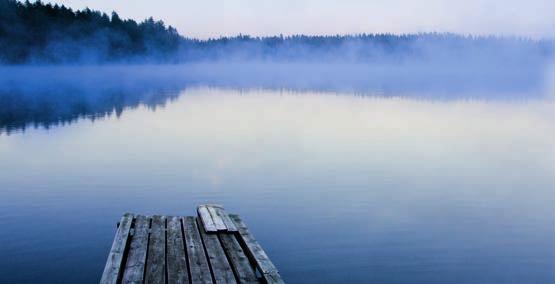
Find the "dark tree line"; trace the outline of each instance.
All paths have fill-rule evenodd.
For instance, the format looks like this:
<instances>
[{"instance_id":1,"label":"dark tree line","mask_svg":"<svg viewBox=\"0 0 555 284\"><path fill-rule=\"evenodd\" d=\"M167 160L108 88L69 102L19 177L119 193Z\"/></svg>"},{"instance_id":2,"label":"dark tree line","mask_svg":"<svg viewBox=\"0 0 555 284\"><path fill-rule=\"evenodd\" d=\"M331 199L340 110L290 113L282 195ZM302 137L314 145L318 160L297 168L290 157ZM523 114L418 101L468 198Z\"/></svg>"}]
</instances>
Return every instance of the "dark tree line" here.
<instances>
[{"instance_id":1,"label":"dark tree line","mask_svg":"<svg viewBox=\"0 0 555 284\"><path fill-rule=\"evenodd\" d=\"M537 62L553 55L555 49L553 41L545 40L541 41L515 38L461 36L456 34L434 33L401 35L385 34L374 34L319 36L296 35L290 36L253 37L243 35L204 40L193 39L182 37L172 26L166 27L162 21L156 21L151 18L139 23L130 19L121 19L115 12L110 15L88 9L76 11L64 6L45 4L41 2L18 2L14 0L0 0L0 63L8 64L39 63L170 62L254 60L261 61L383 62L387 63L414 60L445 63L468 62Z\"/></svg>"},{"instance_id":2,"label":"dark tree line","mask_svg":"<svg viewBox=\"0 0 555 284\"><path fill-rule=\"evenodd\" d=\"M554 55L555 47L554 42L550 40L533 40L524 38L485 36L468 36L446 33L425 33L423 34L408 34L404 35L384 34L337 35L325 36L294 35L290 36L256 37L241 35L234 37L224 37L215 39L201 40L188 39L183 41L180 55L182 60L188 61L203 60L241 60L294 61L325 62L365 62L376 63L383 62L387 63L419 60L429 62L451 62L471 60L485 62L489 60L497 61L518 61L543 60Z\"/></svg>"},{"instance_id":3,"label":"dark tree line","mask_svg":"<svg viewBox=\"0 0 555 284\"><path fill-rule=\"evenodd\" d=\"M24 63L110 62L115 61L163 61L174 60L180 45L181 37L174 28L165 26L162 21L156 21L151 18L139 23L131 19L123 20L114 11L111 16L101 12L88 9L75 11L62 5L45 4L39 1L32 3L28 1L22 3L14 0L0 0L0 62L13 64Z\"/></svg>"}]
</instances>

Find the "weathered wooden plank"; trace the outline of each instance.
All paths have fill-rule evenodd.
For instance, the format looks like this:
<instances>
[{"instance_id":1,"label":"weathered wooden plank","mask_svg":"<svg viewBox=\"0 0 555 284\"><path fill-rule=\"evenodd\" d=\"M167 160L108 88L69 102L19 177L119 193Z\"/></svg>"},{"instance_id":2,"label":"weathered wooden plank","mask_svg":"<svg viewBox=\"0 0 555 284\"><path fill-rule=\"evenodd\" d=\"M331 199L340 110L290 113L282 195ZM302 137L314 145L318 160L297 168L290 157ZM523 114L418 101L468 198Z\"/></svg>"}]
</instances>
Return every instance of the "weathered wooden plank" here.
<instances>
[{"instance_id":1,"label":"weathered wooden plank","mask_svg":"<svg viewBox=\"0 0 555 284\"><path fill-rule=\"evenodd\" d=\"M142 284L144 279L144 271L147 253L147 247L149 234L150 218L140 215L135 218L133 233L129 247L129 251L125 265L125 269L123 275L122 283L129 284Z\"/></svg>"},{"instance_id":2,"label":"weathered wooden plank","mask_svg":"<svg viewBox=\"0 0 555 284\"><path fill-rule=\"evenodd\" d=\"M124 263L124 254L129 241L130 230L132 225L133 219L133 214L126 213L121 219L110 251L100 283L103 284L113 283L117 283L121 279L122 275L122 270Z\"/></svg>"},{"instance_id":3,"label":"weathered wooden plank","mask_svg":"<svg viewBox=\"0 0 555 284\"><path fill-rule=\"evenodd\" d=\"M217 211L220 215L226 226L228 231L233 232L237 232L238 230L236 227L235 223L233 222L226 211L222 208L218 208Z\"/></svg>"},{"instance_id":4,"label":"weathered wooden plank","mask_svg":"<svg viewBox=\"0 0 555 284\"><path fill-rule=\"evenodd\" d=\"M182 230L181 219L178 217L167 217L167 262L168 284L184 284L189 282L187 263L185 252L184 241Z\"/></svg>"},{"instance_id":5,"label":"weathered wooden plank","mask_svg":"<svg viewBox=\"0 0 555 284\"><path fill-rule=\"evenodd\" d=\"M264 279L267 284L283 284L285 283L281 277L278 272L272 272L264 274L263 275Z\"/></svg>"},{"instance_id":6,"label":"weathered wooden plank","mask_svg":"<svg viewBox=\"0 0 555 284\"><path fill-rule=\"evenodd\" d=\"M277 268L273 264L261 246L256 240L250 232L247 227L238 215L230 214L229 216L235 224L238 230L240 236L239 240L248 248L247 252L250 257L254 259L258 268L265 274L274 272L278 272Z\"/></svg>"},{"instance_id":7,"label":"weathered wooden plank","mask_svg":"<svg viewBox=\"0 0 555 284\"><path fill-rule=\"evenodd\" d=\"M265 252L262 247L256 240L250 232L247 227L238 215L229 214L231 220L235 223L239 233L239 241L247 248L247 252L248 256L254 260L258 269L262 272L263 276L267 283L274 283L278 284L284 282L279 274L278 270L271 261Z\"/></svg>"},{"instance_id":8,"label":"weathered wooden plank","mask_svg":"<svg viewBox=\"0 0 555 284\"><path fill-rule=\"evenodd\" d=\"M166 280L166 272L165 249L165 226L166 220L164 216L153 216L152 218L148 249L147 264L145 278L145 283L150 284L164 284Z\"/></svg>"},{"instance_id":9,"label":"weathered wooden plank","mask_svg":"<svg viewBox=\"0 0 555 284\"><path fill-rule=\"evenodd\" d=\"M227 213L223 207L219 205L207 205L209 211L215 223L218 230L221 231L225 231L236 232L237 230L235 225L229 217ZM223 230L222 227L226 227Z\"/></svg>"},{"instance_id":10,"label":"weathered wooden plank","mask_svg":"<svg viewBox=\"0 0 555 284\"><path fill-rule=\"evenodd\" d=\"M223 248L228 258L237 278L240 283L259 283L254 270L241 246L237 240L234 234L225 234L217 234L220 240Z\"/></svg>"},{"instance_id":11,"label":"weathered wooden plank","mask_svg":"<svg viewBox=\"0 0 555 284\"><path fill-rule=\"evenodd\" d=\"M232 269L228 261L224 251L216 234L207 234L203 226L201 221L197 219L200 235L203 240L208 259L211 266L215 282L219 284L222 283L237 283Z\"/></svg>"},{"instance_id":12,"label":"weathered wooden plank","mask_svg":"<svg viewBox=\"0 0 555 284\"><path fill-rule=\"evenodd\" d=\"M191 279L191 283L213 283L212 278L201 237L196 222L196 218L192 217L186 217L183 219L184 233L186 244L187 254L189 262L189 268Z\"/></svg>"},{"instance_id":13,"label":"weathered wooden plank","mask_svg":"<svg viewBox=\"0 0 555 284\"><path fill-rule=\"evenodd\" d=\"M212 218L209 212L207 207L203 205L202 205L197 208L197 210L198 214L201 219L205 229L208 232L217 232L217 229L213 219Z\"/></svg>"},{"instance_id":14,"label":"weathered wooden plank","mask_svg":"<svg viewBox=\"0 0 555 284\"><path fill-rule=\"evenodd\" d=\"M206 206L213 220L217 230L220 231L227 231L227 228L221 216L219 215L217 210L218 208L211 206Z\"/></svg>"}]
</instances>

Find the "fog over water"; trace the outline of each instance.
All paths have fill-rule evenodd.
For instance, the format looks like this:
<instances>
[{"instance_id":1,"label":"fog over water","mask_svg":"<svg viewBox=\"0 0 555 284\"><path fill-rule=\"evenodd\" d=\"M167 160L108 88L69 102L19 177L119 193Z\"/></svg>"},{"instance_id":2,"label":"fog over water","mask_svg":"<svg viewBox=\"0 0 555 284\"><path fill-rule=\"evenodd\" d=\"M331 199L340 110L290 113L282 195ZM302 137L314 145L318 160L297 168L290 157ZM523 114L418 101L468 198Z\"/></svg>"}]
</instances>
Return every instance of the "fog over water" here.
<instances>
[{"instance_id":1,"label":"fog over water","mask_svg":"<svg viewBox=\"0 0 555 284\"><path fill-rule=\"evenodd\" d=\"M240 214L288 283L462 283L552 283L555 279L554 179L555 163L555 102L539 93L479 98L456 93L446 99L430 97L424 89L376 96L370 90L362 95L346 92L284 88L246 88L227 82L225 87L205 85L203 79L182 85L172 79L150 81L138 74L131 79L114 70L94 80L97 68L80 74L80 84L65 83L66 92L42 91L35 85L23 94L22 106L31 105L28 109L15 108L9 119L18 118L10 133L0 133L0 226L10 230L0 230L0 283L93 283L98 283L114 235L115 223L123 213L193 215L196 204L217 202ZM42 126L57 120L73 122L67 125L21 129L21 125L32 122ZM44 81L42 86L58 86ZM64 74L76 73L70 68Z\"/></svg>"},{"instance_id":2,"label":"fog over water","mask_svg":"<svg viewBox=\"0 0 555 284\"><path fill-rule=\"evenodd\" d=\"M554 3L544 0L392 1L268 0L191 1L65 0L39 2L0 0L0 283L98 283L121 215L126 212L150 215L194 215L197 204L222 203L229 212L240 214L288 283L508 283L555 283L555 30Z\"/></svg>"},{"instance_id":3,"label":"fog over water","mask_svg":"<svg viewBox=\"0 0 555 284\"><path fill-rule=\"evenodd\" d=\"M230 212L240 214L288 283L473 283L555 283L555 30L552 2L541 0L498 2L491 0L447 1L335 1L329 0L271 1L150 1L66 0L38 2L0 0L0 257L0 283L98 283L111 245L117 220L126 212L150 215L193 215L198 204L220 203Z\"/></svg>"},{"instance_id":4,"label":"fog over water","mask_svg":"<svg viewBox=\"0 0 555 284\"><path fill-rule=\"evenodd\" d=\"M282 1L262 0L201 1L183 0L161 0L156 2L123 0L118 1L102 0L55 0L47 2L63 4L78 8L93 7L109 13L113 10L120 12L123 16L142 19L152 16L163 19L175 26L184 35L202 38L217 37L221 35L235 35L239 33L258 35L279 34L338 34L371 32L410 33L432 31L446 31L467 34L497 34L518 35L530 37L555 37L555 23L551 11L555 9L555 3L547 0L532 0L526 1L508 0L501 3L495 0L468 0L464 1L430 0L411 1L403 0L378 1L352 0L337 1L331 0L286 0Z\"/></svg>"},{"instance_id":5,"label":"fog over water","mask_svg":"<svg viewBox=\"0 0 555 284\"><path fill-rule=\"evenodd\" d=\"M496 45L458 52L445 46L425 45L416 52L390 52L381 48L367 50L351 42L319 48L297 45L265 50L262 39L235 39L222 48L218 43L197 42L183 54L186 62L178 64L84 64L52 65L41 63L0 67L0 225L11 230L0 230L0 283L26 283L98 283L114 231L114 223L124 213L187 215L200 203L222 203L231 212L240 213L289 283L394 283L491 283L554 282L554 204L555 136L555 75L550 52L544 52L539 42L524 41L513 48Z\"/></svg>"},{"instance_id":6,"label":"fog over water","mask_svg":"<svg viewBox=\"0 0 555 284\"><path fill-rule=\"evenodd\" d=\"M506 68L494 65L465 67L424 63L416 64L376 65L349 63L313 63L221 62L174 65L118 65L92 66L22 66L0 67L0 130L7 131L32 125L45 126L68 122L81 117L96 118L111 114L120 115L124 109L147 105L153 108L165 105L167 100L175 98L181 90L192 87L207 86L234 89L246 92L259 89L284 90L301 93L315 91L339 95L349 93L361 96L400 97L433 100L518 100L541 99L551 96L553 90L553 69L546 63L520 68Z\"/></svg>"}]
</instances>

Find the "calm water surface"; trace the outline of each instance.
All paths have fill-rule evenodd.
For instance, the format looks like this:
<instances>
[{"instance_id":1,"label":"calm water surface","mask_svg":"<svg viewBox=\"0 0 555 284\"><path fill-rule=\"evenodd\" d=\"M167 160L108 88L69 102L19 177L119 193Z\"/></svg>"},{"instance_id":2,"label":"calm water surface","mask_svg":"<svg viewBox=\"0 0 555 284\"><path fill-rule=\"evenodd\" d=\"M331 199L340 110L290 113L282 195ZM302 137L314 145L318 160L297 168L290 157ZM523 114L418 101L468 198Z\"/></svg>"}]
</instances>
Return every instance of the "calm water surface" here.
<instances>
[{"instance_id":1,"label":"calm water surface","mask_svg":"<svg viewBox=\"0 0 555 284\"><path fill-rule=\"evenodd\" d=\"M116 92L109 95L83 94L68 111L61 111L64 100L38 99L28 94L29 101L12 102L10 110L4 109L0 148L0 283L98 283L119 217L126 211L147 214L194 214L195 205L208 202L223 203L229 211L240 213L289 283L496 283L555 283L555 101L545 98L506 100L460 99L445 100L414 97L357 96L347 93L301 92L259 89L244 91L226 88L179 88L169 91L150 91L133 100Z\"/></svg>"}]
</instances>

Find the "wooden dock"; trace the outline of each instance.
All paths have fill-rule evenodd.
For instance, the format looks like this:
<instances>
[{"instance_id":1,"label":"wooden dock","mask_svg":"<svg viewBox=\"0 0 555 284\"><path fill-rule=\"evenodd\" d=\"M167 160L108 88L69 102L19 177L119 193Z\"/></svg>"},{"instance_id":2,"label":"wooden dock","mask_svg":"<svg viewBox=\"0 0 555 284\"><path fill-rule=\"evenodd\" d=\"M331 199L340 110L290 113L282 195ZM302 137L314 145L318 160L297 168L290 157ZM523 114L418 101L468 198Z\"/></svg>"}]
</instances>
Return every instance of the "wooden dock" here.
<instances>
[{"instance_id":1,"label":"wooden dock","mask_svg":"<svg viewBox=\"0 0 555 284\"><path fill-rule=\"evenodd\" d=\"M197 208L198 217L188 216L181 217L173 216L149 216L126 214L121 218L106 264L100 283L104 284L111 283L264 283L284 283L272 262L238 215L227 214L223 207L216 205L202 205Z\"/></svg>"}]
</instances>

